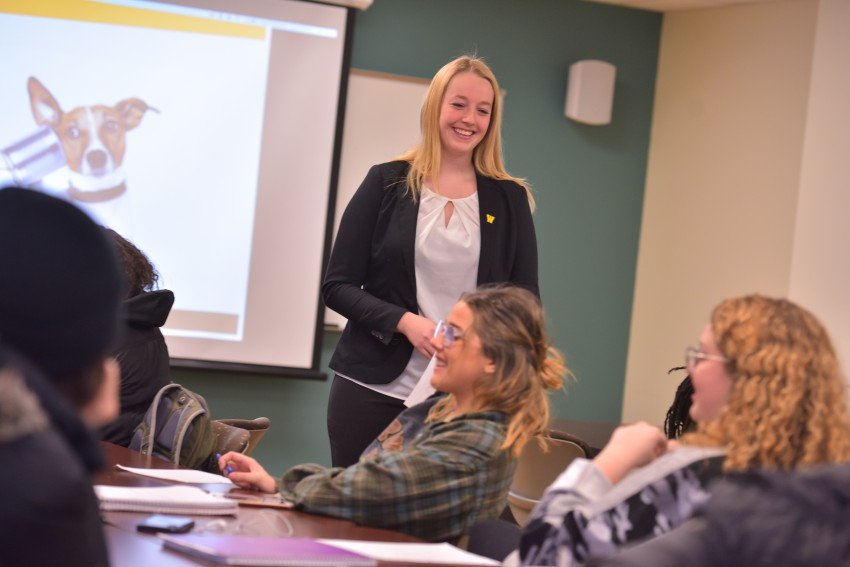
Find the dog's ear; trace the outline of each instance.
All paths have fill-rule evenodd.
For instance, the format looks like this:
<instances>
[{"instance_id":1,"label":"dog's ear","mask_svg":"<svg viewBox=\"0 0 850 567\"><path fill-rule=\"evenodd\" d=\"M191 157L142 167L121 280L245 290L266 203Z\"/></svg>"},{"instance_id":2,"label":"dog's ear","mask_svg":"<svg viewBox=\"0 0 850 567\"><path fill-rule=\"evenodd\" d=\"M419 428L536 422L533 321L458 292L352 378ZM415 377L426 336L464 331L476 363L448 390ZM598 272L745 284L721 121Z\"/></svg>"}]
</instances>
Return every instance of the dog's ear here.
<instances>
[{"instance_id":1,"label":"dog's ear","mask_svg":"<svg viewBox=\"0 0 850 567\"><path fill-rule=\"evenodd\" d=\"M52 127L56 127L63 116L63 112L55 98L52 95L39 80L33 77L29 77L27 84L27 88L29 93L32 112L36 123L40 125L48 125Z\"/></svg>"},{"instance_id":2,"label":"dog's ear","mask_svg":"<svg viewBox=\"0 0 850 567\"><path fill-rule=\"evenodd\" d=\"M130 130L139 125L145 112L149 110L159 112L154 108L148 106L143 100L136 98L129 98L118 102L115 106L116 110L123 116L126 129Z\"/></svg>"}]
</instances>

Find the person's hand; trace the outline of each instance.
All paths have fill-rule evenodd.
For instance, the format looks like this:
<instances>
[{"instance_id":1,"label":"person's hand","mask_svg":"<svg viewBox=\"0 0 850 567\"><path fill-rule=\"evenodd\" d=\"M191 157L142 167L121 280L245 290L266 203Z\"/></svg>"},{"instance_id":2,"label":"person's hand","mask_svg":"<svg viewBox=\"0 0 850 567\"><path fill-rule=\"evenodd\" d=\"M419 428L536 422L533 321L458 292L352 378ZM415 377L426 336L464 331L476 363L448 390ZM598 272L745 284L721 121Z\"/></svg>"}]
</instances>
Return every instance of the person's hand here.
<instances>
[{"instance_id":1,"label":"person's hand","mask_svg":"<svg viewBox=\"0 0 850 567\"><path fill-rule=\"evenodd\" d=\"M660 429L645 422L639 422L634 424L617 428L606 446L594 460L595 464L609 480L612 484L616 484L632 470L646 465L667 451L667 440L663 433Z\"/></svg>"},{"instance_id":2,"label":"person's hand","mask_svg":"<svg viewBox=\"0 0 850 567\"><path fill-rule=\"evenodd\" d=\"M431 342L436 327L435 323L424 317L415 314L411 312L406 312L402 317L397 326L397 330L405 335L415 349L429 359L433 356L435 350Z\"/></svg>"},{"instance_id":3,"label":"person's hand","mask_svg":"<svg viewBox=\"0 0 850 567\"><path fill-rule=\"evenodd\" d=\"M256 460L243 454L231 451L219 458L218 465L224 475L241 488L257 490L268 493L277 493L277 482ZM232 472L227 472L229 467Z\"/></svg>"}]
</instances>

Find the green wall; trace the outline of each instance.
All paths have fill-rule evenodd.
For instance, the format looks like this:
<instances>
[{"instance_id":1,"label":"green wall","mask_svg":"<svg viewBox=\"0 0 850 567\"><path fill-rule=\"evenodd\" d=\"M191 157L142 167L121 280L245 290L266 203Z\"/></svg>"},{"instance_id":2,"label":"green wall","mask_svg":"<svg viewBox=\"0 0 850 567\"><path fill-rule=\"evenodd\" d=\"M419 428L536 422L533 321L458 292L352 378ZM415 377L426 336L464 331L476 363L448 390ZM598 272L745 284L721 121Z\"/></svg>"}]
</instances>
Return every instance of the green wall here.
<instances>
[{"instance_id":1,"label":"green wall","mask_svg":"<svg viewBox=\"0 0 850 567\"><path fill-rule=\"evenodd\" d=\"M489 62L506 93L503 130L506 162L511 173L529 179L539 202L535 220L539 240L541 290L553 341L566 355L577 380L567 395L553 395L554 412L558 417L616 422L620 415L661 22L661 14L573 0L377 0L369 10L356 14L352 67L428 78L453 56L475 50ZM178 371L173 378L205 394L216 417L270 417L274 424L255 454L271 471L280 472L288 465L306 461L329 463L324 414L329 383L249 376L223 375ZM569 65L580 59L602 59L618 66L612 124L603 127L585 126L566 119L562 113ZM325 336L322 361L324 371L338 335Z\"/></svg>"}]
</instances>

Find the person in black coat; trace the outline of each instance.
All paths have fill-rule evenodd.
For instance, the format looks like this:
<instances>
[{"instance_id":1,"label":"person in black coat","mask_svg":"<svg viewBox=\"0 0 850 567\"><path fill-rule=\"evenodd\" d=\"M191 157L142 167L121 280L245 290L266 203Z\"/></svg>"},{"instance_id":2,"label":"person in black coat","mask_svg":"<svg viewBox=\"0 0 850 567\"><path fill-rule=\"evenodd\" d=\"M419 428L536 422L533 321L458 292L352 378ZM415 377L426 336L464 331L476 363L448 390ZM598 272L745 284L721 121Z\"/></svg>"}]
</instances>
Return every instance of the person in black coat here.
<instances>
[{"instance_id":1,"label":"person in black coat","mask_svg":"<svg viewBox=\"0 0 850 567\"><path fill-rule=\"evenodd\" d=\"M121 370L120 397L120 414L117 419L100 430L100 439L128 447L135 428L143 419L157 392L170 381L170 371L169 352L160 328L165 323L174 302L174 294L169 290L154 290L158 279L158 274L146 255L133 244L111 229L106 229L116 246L125 275L126 287L123 309L124 322L122 338L114 353Z\"/></svg>"},{"instance_id":2,"label":"person in black coat","mask_svg":"<svg viewBox=\"0 0 850 567\"><path fill-rule=\"evenodd\" d=\"M424 374L434 351L430 342L438 321L446 317L455 301L481 284L503 282L519 285L539 296L536 235L531 215L534 203L528 184L505 171L501 148L501 101L499 86L491 69L478 57L461 56L445 65L434 77L426 95L421 114L422 139L416 147L394 161L372 167L343 214L322 288L325 305L349 319L329 365L335 374L328 403L328 428L333 466L350 466L405 406L404 402Z\"/></svg>"},{"instance_id":3,"label":"person in black coat","mask_svg":"<svg viewBox=\"0 0 850 567\"><path fill-rule=\"evenodd\" d=\"M0 485L0 565L100 567L108 564L108 556L90 474L103 467L103 456L90 430L114 419L118 411L118 363L109 357L118 326L118 312L122 284L114 249L102 231L88 216L71 204L32 190L10 188L0 190L0 399Z\"/></svg>"}]
</instances>

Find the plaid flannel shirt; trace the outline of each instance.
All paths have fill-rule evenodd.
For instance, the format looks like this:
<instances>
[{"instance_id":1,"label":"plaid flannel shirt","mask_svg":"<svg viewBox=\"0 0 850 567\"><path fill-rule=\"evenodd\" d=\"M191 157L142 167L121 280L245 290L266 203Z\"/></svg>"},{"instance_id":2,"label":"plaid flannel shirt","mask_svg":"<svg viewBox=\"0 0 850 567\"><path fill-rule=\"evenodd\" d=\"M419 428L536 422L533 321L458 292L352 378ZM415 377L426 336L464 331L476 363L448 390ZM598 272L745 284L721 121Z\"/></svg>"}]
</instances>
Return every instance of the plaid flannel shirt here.
<instances>
[{"instance_id":1,"label":"plaid flannel shirt","mask_svg":"<svg viewBox=\"0 0 850 567\"><path fill-rule=\"evenodd\" d=\"M501 449L506 433L505 417L496 411L465 414L448 422L422 423L423 407L430 407L434 402L429 400L402 413L381 437L395 437L404 432L416 432L413 437L396 444L387 443L365 452L359 463L346 468L326 468L315 464L299 465L285 473L280 483L282 496L307 511L349 519L361 525L397 530L431 541L443 541L461 537L475 522L498 517L503 510L515 463L509 452Z\"/></svg>"}]
</instances>

